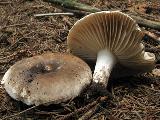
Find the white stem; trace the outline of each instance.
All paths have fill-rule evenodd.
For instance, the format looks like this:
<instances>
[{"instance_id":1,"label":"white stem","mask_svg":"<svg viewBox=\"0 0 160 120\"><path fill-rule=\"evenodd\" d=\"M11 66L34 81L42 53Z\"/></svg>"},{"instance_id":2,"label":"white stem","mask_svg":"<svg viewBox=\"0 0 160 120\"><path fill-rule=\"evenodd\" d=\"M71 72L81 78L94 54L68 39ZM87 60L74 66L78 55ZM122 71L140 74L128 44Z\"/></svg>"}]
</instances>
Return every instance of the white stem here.
<instances>
[{"instance_id":1,"label":"white stem","mask_svg":"<svg viewBox=\"0 0 160 120\"><path fill-rule=\"evenodd\" d=\"M115 59L113 55L108 50L104 49L105 50L102 50L98 52L96 64L93 76L93 81L97 83L101 83L106 86L107 86L108 82L108 79L109 77L114 64L115 64Z\"/></svg>"}]
</instances>

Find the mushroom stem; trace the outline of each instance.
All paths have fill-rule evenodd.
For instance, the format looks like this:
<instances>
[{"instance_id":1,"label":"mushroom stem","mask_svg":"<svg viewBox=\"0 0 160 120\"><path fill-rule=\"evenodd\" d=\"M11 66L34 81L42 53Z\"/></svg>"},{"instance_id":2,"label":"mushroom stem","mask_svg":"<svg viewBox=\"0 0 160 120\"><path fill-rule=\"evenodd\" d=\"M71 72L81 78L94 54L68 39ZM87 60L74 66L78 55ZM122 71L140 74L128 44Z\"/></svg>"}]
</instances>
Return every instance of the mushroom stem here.
<instances>
[{"instance_id":1,"label":"mushroom stem","mask_svg":"<svg viewBox=\"0 0 160 120\"><path fill-rule=\"evenodd\" d=\"M108 50L104 49L98 52L96 64L93 76L93 82L99 83L105 86L105 87L107 86L109 77L114 64L115 64L115 59L112 53L111 54Z\"/></svg>"}]
</instances>

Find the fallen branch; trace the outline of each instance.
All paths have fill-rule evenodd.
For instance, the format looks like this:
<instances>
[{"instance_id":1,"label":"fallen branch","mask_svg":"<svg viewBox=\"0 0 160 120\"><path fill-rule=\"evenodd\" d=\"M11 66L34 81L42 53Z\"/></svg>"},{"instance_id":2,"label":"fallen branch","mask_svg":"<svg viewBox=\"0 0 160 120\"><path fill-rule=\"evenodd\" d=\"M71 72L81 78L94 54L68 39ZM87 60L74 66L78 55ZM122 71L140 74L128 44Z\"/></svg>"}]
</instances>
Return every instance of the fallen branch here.
<instances>
[{"instance_id":1,"label":"fallen branch","mask_svg":"<svg viewBox=\"0 0 160 120\"><path fill-rule=\"evenodd\" d=\"M51 16L62 15L73 16L75 14L71 13L47 13L43 14L35 14L34 17L40 17L47 16Z\"/></svg>"},{"instance_id":2,"label":"fallen branch","mask_svg":"<svg viewBox=\"0 0 160 120\"><path fill-rule=\"evenodd\" d=\"M131 15L129 13L129 16L133 18L135 20L136 20L137 23L142 26L147 27L158 30L160 30L160 22L153 21L145 19L139 16Z\"/></svg>"},{"instance_id":3,"label":"fallen branch","mask_svg":"<svg viewBox=\"0 0 160 120\"><path fill-rule=\"evenodd\" d=\"M64 7L69 8L77 9L82 10L88 12L94 12L101 11L101 10L95 7L90 7L92 6L87 5L77 2L74 0L45 0L43 1L49 2L55 4L57 4Z\"/></svg>"},{"instance_id":4,"label":"fallen branch","mask_svg":"<svg viewBox=\"0 0 160 120\"><path fill-rule=\"evenodd\" d=\"M157 7L158 8L151 6L146 5L148 6L144 6L147 4L143 3L137 3L139 4L132 6L134 7L130 9L133 9L138 15L136 16L140 16L143 17L147 19L151 19L149 20L160 22L160 20L153 15L149 14L146 14L146 10L148 9L148 8L153 10L154 11L158 11L159 8ZM141 9L145 10L145 12L140 11L143 10Z\"/></svg>"},{"instance_id":5,"label":"fallen branch","mask_svg":"<svg viewBox=\"0 0 160 120\"><path fill-rule=\"evenodd\" d=\"M63 7L73 9L82 10L86 12L91 12L89 13L97 12L101 11L101 10L95 7L94 7L87 5L71 0L45 0L43 1L49 2L55 4L57 4ZM137 23L142 26L148 27L153 29L160 30L160 22L153 21L145 19L141 17L128 13L125 14L127 14L133 18L135 20L136 20ZM81 11L80 12L81 14Z\"/></svg>"},{"instance_id":6,"label":"fallen branch","mask_svg":"<svg viewBox=\"0 0 160 120\"><path fill-rule=\"evenodd\" d=\"M160 37L156 36L155 34L145 30L144 32L145 34L146 35L154 40L159 43L160 43Z\"/></svg>"}]
</instances>

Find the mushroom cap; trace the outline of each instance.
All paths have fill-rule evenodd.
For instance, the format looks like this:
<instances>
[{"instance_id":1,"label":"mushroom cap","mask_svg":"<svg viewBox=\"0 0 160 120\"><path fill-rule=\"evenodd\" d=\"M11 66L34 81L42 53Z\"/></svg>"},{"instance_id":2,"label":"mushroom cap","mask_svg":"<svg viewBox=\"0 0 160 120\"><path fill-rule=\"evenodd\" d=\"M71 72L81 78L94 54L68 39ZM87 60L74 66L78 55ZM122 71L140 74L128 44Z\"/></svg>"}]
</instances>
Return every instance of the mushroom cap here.
<instances>
[{"instance_id":1,"label":"mushroom cap","mask_svg":"<svg viewBox=\"0 0 160 120\"><path fill-rule=\"evenodd\" d=\"M89 85L91 81L92 75L91 71L89 67L84 61L79 58L72 55L54 53L50 53L48 54L47 54L36 56L19 61L12 66L10 68L5 74L3 78L1 83L4 84L4 87L9 95L13 98L17 100L21 101L28 105L30 105L35 104L35 105L52 103L56 104L62 102L64 102L79 95L86 86L87 85Z\"/></svg>"},{"instance_id":2,"label":"mushroom cap","mask_svg":"<svg viewBox=\"0 0 160 120\"><path fill-rule=\"evenodd\" d=\"M93 13L88 15L76 22L72 28L70 30L67 38L67 42L69 47L69 50L75 55L85 60L95 62L97 57L97 54L100 50L105 49L109 51L113 54L118 64L131 69L134 71L134 70L138 70L140 72L146 72L151 70L154 68L155 58L154 54L150 53L144 51L144 47L141 41L144 35L144 34L133 19L127 15L118 11L103 11L101 12Z\"/></svg>"}]
</instances>

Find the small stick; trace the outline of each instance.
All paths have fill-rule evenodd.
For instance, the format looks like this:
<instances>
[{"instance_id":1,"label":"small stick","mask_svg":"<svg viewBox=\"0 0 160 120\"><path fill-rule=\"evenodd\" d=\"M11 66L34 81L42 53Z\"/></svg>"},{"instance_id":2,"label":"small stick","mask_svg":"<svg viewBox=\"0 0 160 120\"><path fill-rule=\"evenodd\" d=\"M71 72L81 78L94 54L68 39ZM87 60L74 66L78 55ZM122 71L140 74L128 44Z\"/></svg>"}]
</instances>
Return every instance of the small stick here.
<instances>
[{"instance_id":1,"label":"small stick","mask_svg":"<svg viewBox=\"0 0 160 120\"><path fill-rule=\"evenodd\" d=\"M78 1L68 0L45 0L43 1L49 2L55 4L57 4L61 6L66 8L75 9L81 11L79 10L92 13L96 12L100 12L101 10L101 9L94 7L81 3L77 2ZM137 23L142 26L148 27L153 29L160 30L160 22L152 21L153 20L148 20L136 15L134 15L130 13L125 13L128 14L130 16L135 20L136 20Z\"/></svg>"},{"instance_id":2,"label":"small stick","mask_svg":"<svg viewBox=\"0 0 160 120\"><path fill-rule=\"evenodd\" d=\"M155 34L145 30L144 32L145 34L146 35L154 40L159 43L160 43L160 37L156 36Z\"/></svg>"},{"instance_id":3,"label":"small stick","mask_svg":"<svg viewBox=\"0 0 160 120\"><path fill-rule=\"evenodd\" d=\"M57 120L64 120L69 118L74 115L88 110L92 108L98 104L100 103L98 102L103 102L104 101L109 97L106 96L104 97L100 97L96 100L91 103L90 103L87 105L83 107L78 109L75 111L63 116L64 117L57 118Z\"/></svg>"},{"instance_id":4,"label":"small stick","mask_svg":"<svg viewBox=\"0 0 160 120\"><path fill-rule=\"evenodd\" d=\"M133 111L137 116L140 120L143 120L139 113L137 111Z\"/></svg>"},{"instance_id":5,"label":"small stick","mask_svg":"<svg viewBox=\"0 0 160 120\"><path fill-rule=\"evenodd\" d=\"M64 117L57 118L57 120L63 120L67 119L72 116L81 112L85 111L89 109L93 106L97 104L97 101L93 101L93 102L89 104L84 107L80 108L75 111L63 116Z\"/></svg>"},{"instance_id":6,"label":"small stick","mask_svg":"<svg viewBox=\"0 0 160 120\"><path fill-rule=\"evenodd\" d=\"M7 119L8 120L10 118L14 118L12 117L18 116L33 109L39 106L33 106L29 108L20 112L14 114L1 119L0 120L4 120Z\"/></svg>"},{"instance_id":7,"label":"small stick","mask_svg":"<svg viewBox=\"0 0 160 120\"><path fill-rule=\"evenodd\" d=\"M158 47L145 48L145 51L155 53L160 52L160 46L156 46Z\"/></svg>"},{"instance_id":8,"label":"small stick","mask_svg":"<svg viewBox=\"0 0 160 120\"><path fill-rule=\"evenodd\" d=\"M93 12L101 11L101 10L95 7L90 6L85 4L83 4L74 0L45 0L43 1L49 2L55 4L57 4L61 6L66 8L77 9L84 11Z\"/></svg>"},{"instance_id":9,"label":"small stick","mask_svg":"<svg viewBox=\"0 0 160 120\"><path fill-rule=\"evenodd\" d=\"M75 14L71 13L47 13L43 14L35 14L34 17L38 17L49 16L53 16L62 15L73 16Z\"/></svg>"},{"instance_id":10,"label":"small stick","mask_svg":"<svg viewBox=\"0 0 160 120\"><path fill-rule=\"evenodd\" d=\"M13 2L0 2L0 6L1 5L11 4Z\"/></svg>"},{"instance_id":11,"label":"small stick","mask_svg":"<svg viewBox=\"0 0 160 120\"><path fill-rule=\"evenodd\" d=\"M87 120L94 114L97 109L97 108L99 105L99 103L96 105L88 111L82 116L77 120Z\"/></svg>"},{"instance_id":12,"label":"small stick","mask_svg":"<svg viewBox=\"0 0 160 120\"><path fill-rule=\"evenodd\" d=\"M16 42L12 44L9 48L10 49L13 47L20 41L28 36L34 32L30 32L30 33L23 35L24 36L15 41Z\"/></svg>"},{"instance_id":13,"label":"small stick","mask_svg":"<svg viewBox=\"0 0 160 120\"><path fill-rule=\"evenodd\" d=\"M98 103L94 106L82 116L77 120L89 120L92 116L93 115L96 113L97 109L99 109L100 105L100 103L106 100L107 98L105 95L104 97L100 97L100 99L99 103Z\"/></svg>"},{"instance_id":14,"label":"small stick","mask_svg":"<svg viewBox=\"0 0 160 120\"><path fill-rule=\"evenodd\" d=\"M146 19L142 18L142 17L131 14L127 14L134 19L134 21L135 19L137 23L142 26L147 27L158 30L160 30L160 22L158 22Z\"/></svg>"},{"instance_id":15,"label":"small stick","mask_svg":"<svg viewBox=\"0 0 160 120\"><path fill-rule=\"evenodd\" d=\"M27 25L26 23L21 23L19 24L14 24L6 26L4 26L0 27L0 30L7 28L12 27L20 26Z\"/></svg>"}]
</instances>

